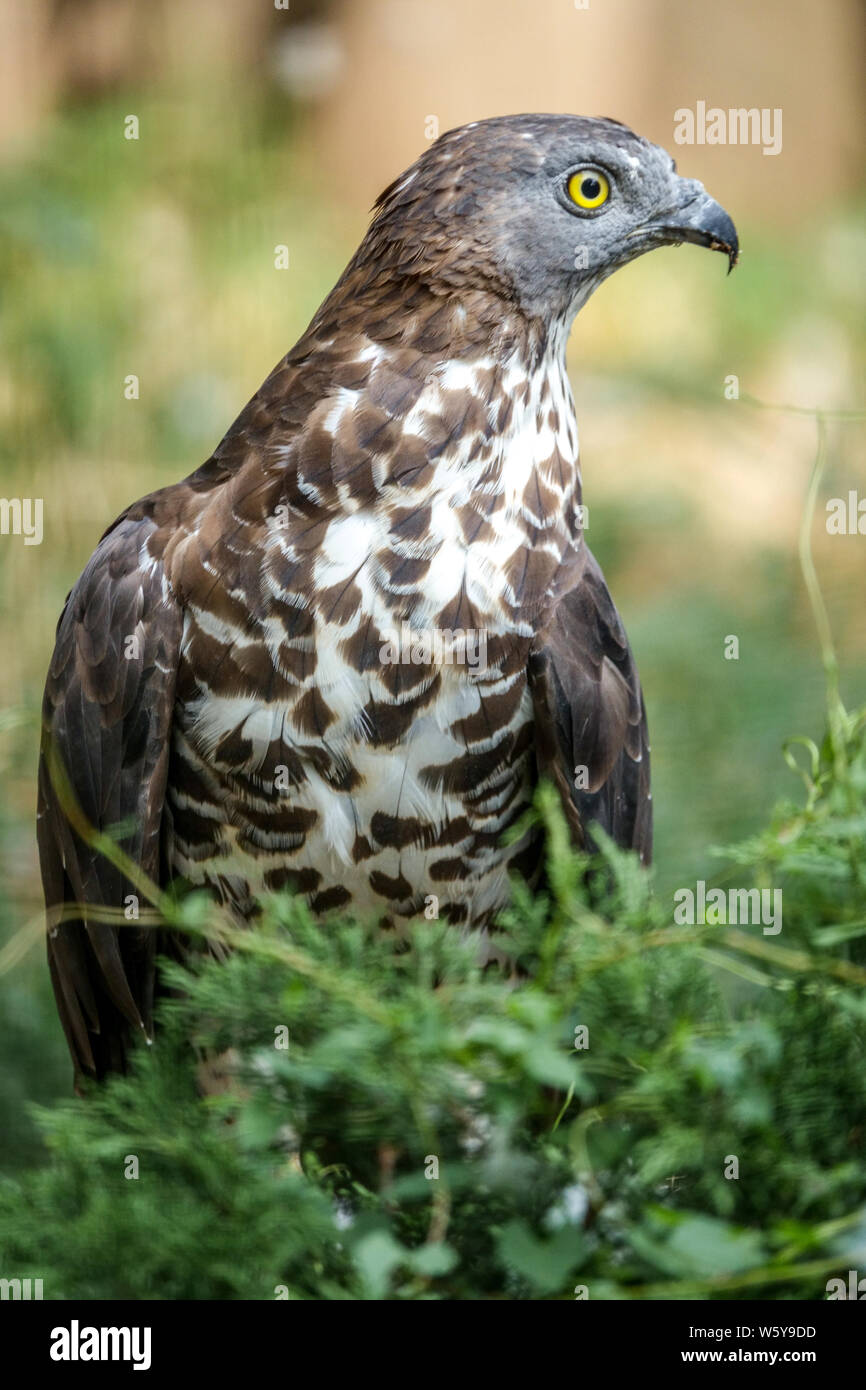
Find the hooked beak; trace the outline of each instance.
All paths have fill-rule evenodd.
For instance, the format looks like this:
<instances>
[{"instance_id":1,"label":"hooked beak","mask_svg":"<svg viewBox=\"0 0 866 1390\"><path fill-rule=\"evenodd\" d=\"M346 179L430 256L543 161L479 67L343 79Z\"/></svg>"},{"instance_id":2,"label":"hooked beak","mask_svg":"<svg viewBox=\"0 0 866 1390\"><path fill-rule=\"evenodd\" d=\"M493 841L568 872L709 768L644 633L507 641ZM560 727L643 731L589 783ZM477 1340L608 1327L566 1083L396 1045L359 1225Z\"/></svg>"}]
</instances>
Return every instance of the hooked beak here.
<instances>
[{"instance_id":1,"label":"hooked beak","mask_svg":"<svg viewBox=\"0 0 866 1390\"><path fill-rule=\"evenodd\" d=\"M726 253L729 261L728 274L738 261L739 246L736 228L726 211L708 195L698 181L688 181L687 197L679 206L662 215L657 221L645 225L632 234L645 237L649 245L677 244L689 242Z\"/></svg>"}]
</instances>

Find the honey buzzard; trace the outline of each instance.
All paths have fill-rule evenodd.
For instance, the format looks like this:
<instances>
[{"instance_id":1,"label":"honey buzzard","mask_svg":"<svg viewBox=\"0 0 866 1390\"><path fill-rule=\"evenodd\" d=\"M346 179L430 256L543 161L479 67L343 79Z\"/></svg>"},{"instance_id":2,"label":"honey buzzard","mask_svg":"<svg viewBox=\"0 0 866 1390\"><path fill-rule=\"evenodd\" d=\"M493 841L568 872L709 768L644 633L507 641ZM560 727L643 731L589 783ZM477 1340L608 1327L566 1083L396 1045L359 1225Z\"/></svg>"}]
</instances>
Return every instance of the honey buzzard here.
<instances>
[{"instance_id":1,"label":"honey buzzard","mask_svg":"<svg viewBox=\"0 0 866 1390\"><path fill-rule=\"evenodd\" d=\"M49 960L59 1011L79 1076L122 1069L130 1039L151 1032L156 969L154 930L95 921L91 905L120 907L132 885L73 829L52 768L64 767L82 815L97 830L124 824L122 846L152 880L203 885L244 919L261 891L292 888L319 914L345 908L396 920L426 910L483 933L509 898L509 872L536 875L540 848L532 833L504 848L503 835L524 812L540 776L556 783L577 845L590 845L593 822L647 862L652 848L647 726L639 680L622 624L584 537L576 421L564 356L572 320L591 292L613 271L652 248L687 240L737 256L736 228L698 182L677 176L671 156L615 121L555 115L522 115L476 122L444 135L379 197L367 236L302 337L271 373L206 462L184 480L135 502L109 527L69 596L60 620L45 693L38 832L46 905L78 905L48 936Z\"/></svg>"}]
</instances>

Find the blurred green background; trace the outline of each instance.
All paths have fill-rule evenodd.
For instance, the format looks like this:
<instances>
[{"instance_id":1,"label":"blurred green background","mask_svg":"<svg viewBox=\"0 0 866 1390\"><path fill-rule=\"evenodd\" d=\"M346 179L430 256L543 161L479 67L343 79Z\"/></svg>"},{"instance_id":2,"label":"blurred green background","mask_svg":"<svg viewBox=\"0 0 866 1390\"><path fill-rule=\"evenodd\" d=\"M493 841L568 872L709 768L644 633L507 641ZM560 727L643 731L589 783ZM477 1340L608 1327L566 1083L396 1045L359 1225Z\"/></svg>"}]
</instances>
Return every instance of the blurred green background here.
<instances>
[{"instance_id":1,"label":"blurred green background","mask_svg":"<svg viewBox=\"0 0 866 1390\"><path fill-rule=\"evenodd\" d=\"M432 114L440 130L482 116L529 109L572 110L618 117L676 153L680 172L702 179L738 223L742 265L727 279L724 260L689 246L652 255L616 275L579 316L568 356L580 426L590 544L603 565L639 661L651 723L659 894L714 874L710 847L748 834L794 782L780 754L786 737L822 733L824 690L818 647L797 563L797 531L817 434L809 413L761 409L749 400L842 411L863 406L866 306L862 165L863 10L857 3L766 5L758 18L744 0L711 17L681 3L607 3L582 12L564 3L294 4L288 12L263 3L159 4L42 3L24 7L0 0L5 47L0 66L0 438L4 496L44 499L43 544L0 536L0 767L0 945L40 913L33 825L39 702L57 614L105 526L134 498L184 476L206 458L265 375L301 332L359 241L375 193L423 149ZM0 982L0 1167L35 1160L39 1146L25 1104L69 1091L70 1071L39 943ZM849 706L866 699L865 536L829 536L823 523L826 499L866 490L863 420L834 419L812 542L841 657L843 694ZM767 158L758 147L674 147L674 110L697 100L783 109L783 152ZM289 247L289 269L275 270L275 246ZM724 659L727 636L739 637L739 660ZM138 116L139 139L123 138L128 115ZM139 377L139 399L124 396L128 375ZM738 378L740 399L725 398L728 378Z\"/></svg>"}]
</instances>

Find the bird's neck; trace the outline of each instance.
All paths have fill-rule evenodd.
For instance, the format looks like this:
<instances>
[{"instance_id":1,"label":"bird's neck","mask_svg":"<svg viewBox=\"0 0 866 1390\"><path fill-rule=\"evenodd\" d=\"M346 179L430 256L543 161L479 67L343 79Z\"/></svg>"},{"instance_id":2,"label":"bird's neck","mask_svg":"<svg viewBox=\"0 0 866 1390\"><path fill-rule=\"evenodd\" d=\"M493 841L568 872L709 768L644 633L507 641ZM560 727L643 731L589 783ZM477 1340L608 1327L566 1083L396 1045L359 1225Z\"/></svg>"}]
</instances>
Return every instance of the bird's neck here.
<instances>
[{"instance_id":1,"label":"bird's neck","mask_svg":"<svg viewBox=\"0 0 866 1390\"><path fill-rule=\"evenodd\" d=\"M300 494L328 501L342 514L375 519L383 570L397 576L394 593L424 570L430 609L457 592L461 575L479 613L489 605L507 611L507 622L530 620L573 582L573 570L582 562L580 486L576 418L564 361L568 324L549 326L528 319L498 297L476 293L437 295L409 283L398 303L349 302L344 294L324 306L312 327L316 356L304 354L304 370L331 374L318 410L321 447L310 461L327 462L327 476L311 476L302 440L298 449L296 484Z\"/></svg>"},{"instance_id":2,"label":"bird's neck","mask_svg":"<svg viewBox=\"0 0 866 1390\"><path fill-rule=\"evenodd\" d=\"M532 633L548 606L573 583L584 556L576 419L565 364L566 325L548 326L529 320L500 298L475 292L441 295L407 280L399 298L371 298L371 286L338 285L297 345L272 373L196 480L188 504L201 511L214 484L226 483L234 499L235 523L264 528L278 550L288 543L299 572L344 583L344 573L369 572L384 615L404 613L446 627L465 626L464 612L494 631Z\"/></svg>"},{"instance_id":3,"label":"bird's neck","mask_svg":"<svg viewBox=\"0 0 866 1390\"><path fill-rule=\"evenodd\" d=\"M500 498L509 512L520 508L522 491L554 476L565 491L579 495L577 426L564 357L571 320L548 322L528 316L502 296L474 289L447 292L411 277L385 274L358 282L348 273L327 299L287 363L297 363L297 384L306 393L315 388L323 430L334 443L329 464L342 504L369 504L422 492L429 497L442 492L485 510L490 499ZM344 450L366 451L371 465L348 477L343 466Z\"/></svg>"}]
</instances>

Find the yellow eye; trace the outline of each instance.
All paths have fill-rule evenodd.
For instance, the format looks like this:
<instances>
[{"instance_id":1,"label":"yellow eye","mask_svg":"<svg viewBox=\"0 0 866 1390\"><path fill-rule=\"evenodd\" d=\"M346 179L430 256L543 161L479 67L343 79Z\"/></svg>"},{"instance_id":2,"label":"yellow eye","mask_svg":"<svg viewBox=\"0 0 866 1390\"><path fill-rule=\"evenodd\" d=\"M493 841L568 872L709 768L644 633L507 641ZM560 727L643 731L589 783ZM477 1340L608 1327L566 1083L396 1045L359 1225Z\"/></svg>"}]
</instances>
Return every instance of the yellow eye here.
<instances>
[{"instance_id":1,"label":"yellow eye","mask_svg":"<svg viewBox=\"0 0 866 1390\"><path fill-rule=\"evenodd\" d=\"M583 168L573 173L568 180L568 194L576 205L587 210L593 210L603 205L609 197L610 189L608 179L600 170Z\"/></svg>"}]
</instances>

